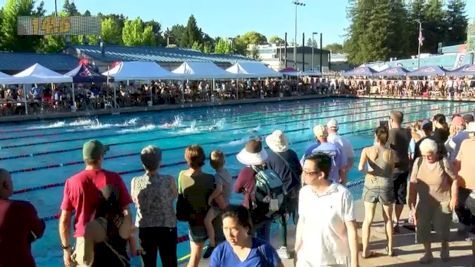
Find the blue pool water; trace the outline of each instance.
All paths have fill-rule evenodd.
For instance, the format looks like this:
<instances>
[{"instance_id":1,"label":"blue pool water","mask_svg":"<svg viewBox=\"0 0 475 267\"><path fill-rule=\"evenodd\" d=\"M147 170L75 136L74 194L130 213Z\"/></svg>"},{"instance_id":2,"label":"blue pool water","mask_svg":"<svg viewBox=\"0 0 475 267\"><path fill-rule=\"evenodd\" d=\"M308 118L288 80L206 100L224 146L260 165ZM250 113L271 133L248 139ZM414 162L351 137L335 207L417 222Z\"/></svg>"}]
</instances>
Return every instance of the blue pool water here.
<instances>
[{"instance_id":1,"label":"blue pool water","mask_svg":"<svg viewBox=\"0 0 475 267\"><path fill-rule=\"evenodd\" d=\"M163 166L160 172L175 176L184 168L183 153L186 146L192 144L202 144L207 154L213 149L220 149L227 153L226 166L232 174L236 176L241 166L234 157L250 136L265 136L277 129L284 130L291 142L291 146L300 156L313 139L311 130L315 124L324 124L331 118L337 119L340 124L340 133L346 136L353 144L357 157L354 161L357 165L362 147L372 144L372 129L377 125L379 120L385 120L391 110L402 110L405 114L405 122L430 117L439 112L444 114L461 113L470 109L467 103L356 99L338 98L259 104L252 104L132 114L107 116L65 120L2 124L0 128L0 167L5 168L12 172L15 190L23 191L14 195L14 199L24 199L32 202L38 210L40 217L49 218L45 235L42 239L34 243L33 250L38 266L60 266L62 261L62 252L59 244L57 220L50 217L58 213L65 179L83 168L81 148L84 141L94 138L112 146L106 157L104 168L123 173L122 177L128 187L133 176L142 174L139 156L140 149L149 144L156 145L163 149ZM179 258L190 250L186 241L178 246ZM358 181L362 176L354 169L349 173L350 181ZM180 223L178 227L179 236L187 233L186 225ZM360 198L361 187L352 187L354 198ZM239 202L241 196L233 195L233 202ZM207 165L205 171L212 172L211 168Z\"/></svg>"}]
</instances>

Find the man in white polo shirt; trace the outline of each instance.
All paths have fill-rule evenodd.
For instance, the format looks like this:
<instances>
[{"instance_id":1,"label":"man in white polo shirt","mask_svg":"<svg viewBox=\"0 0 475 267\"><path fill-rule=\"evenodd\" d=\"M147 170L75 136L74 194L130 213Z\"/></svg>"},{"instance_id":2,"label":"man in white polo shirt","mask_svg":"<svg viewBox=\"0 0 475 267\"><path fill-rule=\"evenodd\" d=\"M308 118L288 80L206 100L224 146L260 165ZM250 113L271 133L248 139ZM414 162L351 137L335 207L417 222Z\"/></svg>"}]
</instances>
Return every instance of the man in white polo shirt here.
<instances>
[{"instance_id":1,"label":"man in white polo shirt","mask_svg":"<svg viewBox=\"0 0 475 267\"><path fill-rule=\"evenodd\" d=\"M304 162L302 175L306 185L301 190L299 196L299 218L296 233L295 252L297 257L296 266L301 267L325 266L340 267L347 266L358 267L358 248L353 201L351 194L345 187L336 183L332 183L328 178L331 167L331 159L327 154L321 153L317 153L306 158Z\"/></svg>"}]
</instances>

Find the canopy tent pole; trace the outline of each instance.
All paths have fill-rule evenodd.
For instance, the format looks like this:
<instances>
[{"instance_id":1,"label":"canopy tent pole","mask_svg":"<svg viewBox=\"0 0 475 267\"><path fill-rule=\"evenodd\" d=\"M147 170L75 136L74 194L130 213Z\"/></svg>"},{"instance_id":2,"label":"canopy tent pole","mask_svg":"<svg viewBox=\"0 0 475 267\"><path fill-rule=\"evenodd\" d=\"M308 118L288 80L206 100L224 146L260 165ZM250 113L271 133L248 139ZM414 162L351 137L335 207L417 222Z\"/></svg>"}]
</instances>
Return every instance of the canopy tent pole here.
<instances>
[{"instance_id":1,"label":"canopy tent pole","mask_svg":"<svg viewBox=\"0 0 475 267\"><path fill-rule=\"evenodd\" d=\"M72 102L73 106L72 108L74 112L75 112L77 108L75 100L75 87L73 82L72 84Z\"/></svg>"},{"instance_id":2,"label":"canopy tent pole","mask_svg":"<svg viewBox=\"0 0 475 267\"><path fill-rule=\"evenodd\" d=\"M149 85L150 95L150 105L148 106L153 106L153 97L152 84L153 84L151 80Z\"/></svg>"},{"instance_id":3,"label":"canopy tent pole","mask_svg":"<svg viewBox=\"0 0 475 267\"><path fill-rule=\"evenodd\" d=\"M25 111L25 115L28 115L28 102L27 98L28 94L27 96L26 84L23 85L24 95Z\"/></svg>"},{"instance_id":4,"label":"canopy tent pole","mask_svg":"<svg viewBox=\"0 0 475 267\"><path fill-rule=\"evenodd\" d=\"M215 102L214 99L215 101L214 94L215 90L215 86L216 82L214 78L212 80L212 84L210 98L211 102Z\"/></svg>"}]
</instances>

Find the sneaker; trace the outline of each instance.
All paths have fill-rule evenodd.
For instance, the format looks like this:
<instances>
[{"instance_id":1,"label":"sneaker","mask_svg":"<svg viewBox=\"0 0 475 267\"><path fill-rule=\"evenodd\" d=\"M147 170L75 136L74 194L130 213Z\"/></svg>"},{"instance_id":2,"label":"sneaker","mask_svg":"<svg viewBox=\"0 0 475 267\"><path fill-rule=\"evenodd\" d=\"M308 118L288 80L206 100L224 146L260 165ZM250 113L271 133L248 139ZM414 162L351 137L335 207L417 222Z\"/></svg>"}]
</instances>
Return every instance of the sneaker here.
<instances>
[{"instance_id":1,"label":"sneaker","mask_svg":"<svg viewBox=\"0 0 475 267\"><path fill-rule=\"evenodd\" d=\"M208 246L205 252L204 253L203 258L206 259L210 257L212 253L215 248L216 247Z\"/></svg>"},{"instance_id":2,"label":"sneaker","mask_svg":"<svg viewBox=\"0 0 475 267\"><path fill-rule=\"evenodd\" d=\"M290 259L290 254L287 247L283 246L281 246L277 251L278 256L282 259Z\"/></svg>"}]
</instances>

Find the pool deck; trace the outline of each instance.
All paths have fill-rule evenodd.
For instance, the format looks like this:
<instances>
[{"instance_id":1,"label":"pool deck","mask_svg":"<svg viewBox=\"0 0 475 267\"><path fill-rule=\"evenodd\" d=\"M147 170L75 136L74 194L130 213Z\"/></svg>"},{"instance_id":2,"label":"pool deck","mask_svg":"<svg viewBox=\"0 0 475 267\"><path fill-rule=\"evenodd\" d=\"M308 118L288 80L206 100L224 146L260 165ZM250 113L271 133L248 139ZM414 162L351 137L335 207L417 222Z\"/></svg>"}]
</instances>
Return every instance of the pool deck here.
<instances>
[{"instance_id":1,"label":"pool deck","mask_svg":"<svg viewBox=\"0 0 475 267\"><path fill-rule=\"evenodd\" d=\"M99 109L86 111L70 112L63 112L43 114L18 115L10 116L0 116L0 123L5 122L12 122L55 119L85 117L93 116L141 112L154 111L179 110L188 108L205 107L211 107L248 104L290 101L326 98L331 97L356 98L381 99L396 100L413 100L436 101L448 101L448 99L441 97L417 97L395 96L367 95L307 95L303 96L279 97L233 100L210 102L190 103L170 105L157 105L153 106L129 107L114 109ZM449 101L458 102L475 102L475 98L466 99L456 98Z\"/></svg>"},{"instance_id":2,"label":"pool deck","mask_svg":"<svg viewBox=\"0 0 475 267\"><path fill-rule=\"evenodd\" d=\"M376 256L368 259L362 259L360 256L360 267L367 267L383 266L404 267L421 266L442 267L455 266L460 267L462 266L467 267L472 266L472 251L471 242L465 240L457 234L455 224L451 228L451 240L450 245L451 249L450 253L451 257L450 261L445 263L440 260L439 254L440 244L434 244L433 249L434 261L429 265L419 264L417 260L423 256L423 248L421 244L414 244L414 232L413 232L401 226L401 233L395 234L394 243L394 247L395 257L389 257L385 255L386 238L384 232L384 228L382 221L381 208L378 206L375 218L375 222L371 228L370 249L376 252ZM361 252L361 226L364 216L363 202L359 200L355 203L358 225L358 233ZM288 237L289 247L293 247L295 228L294 226L289 226ZM282 261L286 267L294 267L293 259L286 259ZM199 266L209 266L209 261L202 259ZM279 240L275 239L271 241L275 248L279 246ZM409 210L405 209L402 217L407 219ZM185 263L179 266L186 266Z\"/></svg>"}]
</instances>

